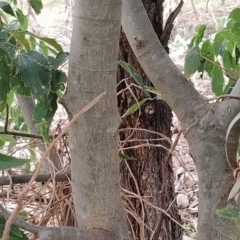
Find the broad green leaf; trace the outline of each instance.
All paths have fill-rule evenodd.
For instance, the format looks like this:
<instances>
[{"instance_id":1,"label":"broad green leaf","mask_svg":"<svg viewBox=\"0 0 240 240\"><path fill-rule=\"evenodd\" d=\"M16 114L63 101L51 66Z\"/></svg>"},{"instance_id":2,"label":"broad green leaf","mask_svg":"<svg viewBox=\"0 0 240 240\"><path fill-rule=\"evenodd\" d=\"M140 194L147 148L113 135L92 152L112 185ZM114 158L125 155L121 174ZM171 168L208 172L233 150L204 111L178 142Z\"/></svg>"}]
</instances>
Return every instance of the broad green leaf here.
<instances>
[{"instance_id":1,"label":"broad green leaf","mask_svg":"<svg viewBox=\"0 0 240 240\"><path fill-rule=\"evenodd\" d=\"M18 94L20 94L26 96L31 96L31 92L29 88L25 86L23 80L19 77L21 76L16 75L11 78L11 89L12 89Z\"/></svg>"},{"instance_id":2,"label":"broad green leaf","mask_svg":"<svg viewBox=\"0 0 240 240\"><path fill-rule=\"evenodd\" d=\"M119 158L120 158L124 160L136 160L136 158L128 156L128 155L123 154L119 153Z\"/></svg>"},{"instance_id":3,"label":"broad green leaf","mask_svg":"<svg viewBox=\"0 0 240 240\"><path fill-rule=\"evenodd\" d=\"M36 38L31 35L30 34L29 40L31 47L32 50L35 50L37 45L36 40Z\"/></svg>"},{"instance_id":4,"label":"broad green leaf","mask_svg":"<svg viewBox=\"0 0 240 240\"><path fill-rule=\"evenodd\" d=\"M229 19L227 23L227 24L226 28L231 29L235 23L235 20L231 19Z\"/></svg>"},{"instance_id":5,"label":"broad green leaf","mask_svg":"<svg viewBox=\"0 0 240 240\"><path fill-rule=\"evenodd\" d=\"M37 121L40 121L45 120L50 127L50 125L51 123L54 115L57 109L57 95L55 94L50 93L49 98L49 102L51 106L51 110L44 105L43 103L39 102L36 106L33 113L33 119Z\"/></svg>"},{"instance_id":6,"label":"broad green leaf","mask_svg":"<svg viewBox=\"0 0 240 240\"><path fill-rule=\"evenodd\" d=\"M143 83L143 81L141 75L138 74L134 67L133 67L129 64L125 62L121 61L119 61L119 65L127 71L130 75L137 83L141 88L144 93L149 97L150 97L149 93L147 92Z\"/></svg>"},{"instance_id":7,"label":"broad green leaf","mask_svg":"<svg viewBox=\"0 0 240 240\"><path fill-rule=\"evenodd\" d=\"M204 35L204 33L206 29L206 25L201 25L198 29L196 34L195 37L195 45L198 46L200 42L201 42Z\"/></svg>"},{"instance_id":8,"label":"broad green leaf","mask_svg":"<svg viewBox=\"0 0 240 240\"><path fill-rule=\"evenodd\" d=\"M7 96L10 90L9 79L11 75L11 60L7 52L4 50L0 48L0 103L1 105L5 105L7 100Z\"/></svg>"},{"instance_id":9,"label":"broad green leaf","mask_svg":"<svg viewBox=\"0 0 240 240\"><path fill-rule=\"evenodd\" d=\"M12 8L9 3L8 3L4 1L0 1L0 8L6 13L14 17L15 17L15 15Z\"/></svg>"},{"instance_id":10,"label":"broad green leaf","mask_svg":"<svg viewBox=\"0 0 240 240\"><path fill-rule=\"evenodd\" d=\"M225 69L225 73L227 76L228 77L233 80L237 80L238 78L238 74L234 72L236 72L237 64L236 66L235 60L232 56L229 51L225 50L223 56L223 65L226 70Z\"/></svg>"},{"instance_id":11,"label":"broad green leaf","mask_svg":"<svg viewBox=\"0 0 240 240\"><path fill-rule=\"evenodd\" d=\"M0 153L0 170L10 169L18 167L30 162L31 161L27 159L23 159L11 156L5 155Z\"/></svg>"},{"instance_id":12,"label":"broad green leaf","mask_svg":"<svg viewBox=\"0 0 240 240\"><path fill-rule=\"evenodd\" d=\"M49 143L50 141L49 130L50 126L48 124L44 119L42 122L35 125L37 129L45 141Z\"/></svg>"},{"instance_id":13,"label":"broad green leaf","mask_svg":"<svg viewBox=\"0 0 240 240\"><path fill-rule=\"evenodd\" d=\"M11 90L10 90L7 96L7 104L10 106L12 106L14 99L14 92Z\"/></svg>"},{"instance_id":14,"label":"broad green leaf","mask_svg":"<svg viewBox=\"0 0 240 240\"><path fill-rule=\"evenodd\" d=\"M230 13L228 18L231 19L232 19L236 22L240 22L240 9L239 8L235 8L235 9L230 12L232 13Z\"/></svg>"},{"instance_id":15,"label":"broad green leaf","mask_svg":"<svg viewBox=\"0 0 240 240\"><path fill-rule=\"evenodd\" d=\"M30 89L36 99L42 102L49 107L48 96L50 89L50 84L51 78L49 66L47 61L42 55L35 51L31 51L27 53L20 54L17 56L16 65L20 75L25 85L26 86Z\"/></svg>"},{"instance_id":16,"label":"broad green leaf","mask_svg":"<svg viewBox=\"0 0 240 240\"><path fill-rule=\"evenodd\" d=\"M16 39L18 43L17 46L18 49L22 49L22 45L27 51L30 50L31 47L30 46L29 40L26 37L24 32L22 31L17 30L15 31L9 31L10 34Z\"/></svg>"},{"instance_id":17,"label":"broad green leaf","mask_svg":"<svg viewBox=\"0 0 240 240\"><path fill-rule=\"evenodd\" d=\"M59 70L55 70L54 72L53 70L51 85L51 91L55 93L57 93L60 89L60 91L64 91L66 86L67 78L66 74L65 73L65 72Z\"/></svg>"},{"instance_id":18,"label":"broad green leaf","mask_svg":"<svg viewBox=\"0 0 240 240\"><path fill-rule=\"evenodd\" d=\"M61 52L57 54L56 58L53 63L53 66L52 66L54 70L57 70L59 67L60 66L67 61L69 57L69 53L67 52Z\"/></svg>"},{"instance_id":19,"label":"broad green leaf","mask_svg":"<svg viewBox=\"0 0 240 240\"><path fill-rule=\"evenodd\" d=\"M28 19L23 13L20 9L17 9L16 14L18 19L20 23L20 28L22 31L26 31L28 28Z\"/></svg>"},{"instance_id":20,"label":"broad green leaf","mask_svg":"<svg viewBox=\"0 0 240 240\"><path fill-rule=\"evenodd\" d=\"M226 49L230 52L228 53L232 54L235 46L234 39L231 34L227 37L226 38L226 43L225 41L226 47Z\"/></svg>"},{"instance_id":21,"label":"broad green leaf","mask_svg":"<svg viewBox=\"0 0 240 240\"><path fill-rule=\"evenodd\" d=\"M212 71L214 67L214 52L212 42L211 44L210 40L206 40L203 44L203 46L202 44L201 54L204 58L205 56L204 69L208 74L210 77L212 72Z\"/></svg>"},{"instance_id":22,"label":"broad green leaf","mask_svg":"<svg viewBox=\"0 0 240 240\"><path fill-rule=\"evenodd\" d=\"M33 35L36 39L37 38L42 41L56 49L58 52L63 52L63 50L61 46L55 39L51 38L44 37L40 37Z\"/></svg>"},{"instance_id":23,"label":"broad green leaf","mask_svg":"<svg viewBox=\"0 0 240 240\"><path fill-rule=\"evenodd\" d=\"M42 53L47 59L48 55L48 48L46 44L44 44L46 43L40 40L39 43L40 53Z\"/></svg>"},{"instance_id":24,"label":"broad green leaf","mask_svg":"<svg viewBox=\"0 0 240 240\"><path fill-rule=\"evenodd\" d=\"M225 39L227 34L231 34L230 31L231 30L224 30L216 34L213 42L213 47L215 55L217 56L221 53L224 42Z\"/></svg>"},{"instance_id":25,"label":"broad green leaf","mask_svg":"<svg viewBox=\"0 0 240 240\"><path fill-rule=\"evenodd\" d=\"M240 218L240 209L237 207L230 205L228 205L228 206L222 209L218 209L217 212L218 215L224 217L235 219L236 219Z\"/></svg>"},{"instance_id":26,"label":"broad green leaf","mask_svg":"<svg viewBox=\"0 0 240 240\"><path fill-rule=\"evenodd\" d=\"M129 108L128 107L127 111L120 117L123 118L130 115L134 114L145 102L149 100L149 98L146 98L142 100L141 101L134 104Z\"/></svg>"},{"instance_id":27,"label":"broad green leaf","mask_svg":"<svg viewBox=\"0 0 240 240\"><path fill-rule=\"evenodd\" d=\"M40 14L43 7L42 1L40 0L28 0L31 7L32 7L36 14Z\"/></svg>"},{"instance_id":28,"label":"broad green leaf","mask_svg":"<svg viewBox=\"0 0 240 240\"><path fill-rule=\"evenodd\" d=\"M8 240L29 240L26 234L15 225L13 224L11 227L11 228ZM0 236L2 236L3 232L5 227L6 221L3 217L0 216Z\"/></svg>"},{"instance_id":29,"label":"broad green leaf","mask_svg":"<svg viewBox=\"0 0 240 240\"><path fill-rule=\"evenodd\" d=\"M16 42L15 38L11 37L9 33L5 31L0 31L0 49L2 49L6 51L9 55L12 61L16 60L15 59L16 47Z\"/></svg>"},{"instance_id":30,"label":"broad green leaf","mask_svg":"<svg viewBox=\"0 0 240 240\"><path fill-rule=\"evenodd\" d=\"M231 30L231 34L232 33L230 36L232 40L239 49L240 47L240 39L239 41L240 35L240 31L239 33L240 29L240 22L236 22L238 23L235 23Z\"/></svg>"},{"instance_id":31,"label":"broad green leaf","mask_svg":"<svg viewBox=\"0 0 240 240\"><path fill-rule=\"evenodd\" d=\"M199 68L201 63L202 58L200 56L200 51L198 46L196 46L188 50L185 60L184 70L184 74L187 79L189 79L192 74L196 72Z\"/></svg>"},{"instance_id":32,"label":"broad green leaf","mask_svg":"<svg viewBox=\"0 0 240 240\"><path fill-rule=\"evenodd\" d=\"M10 135L4 134L0 134L0 145L1 147L5 145L5 144L11 142L9 143L14 143L15 141L14 137Z\"/></svg>"},{"instance_id":33,"label":"broad green leaf","mask_svg":"<svg viewBox=\"0 0 240 240\"><path fill-rule=\"evenodd\" d=\"M211 75L211 81L212 89L213 93L217 96L221 95L223 91L224 81L223 72L221 68L218 66L220 65L218 61L216 61Z\"/></svg>"},{"instance_id":34,"label":"broad green leaf","mask_svg":"<svg viewBox=\"0 0 240 240\"><path fill-rule=\"evenodd\" d=\"M235 61L237 65L239 63L240 53L240 49L237 47L235 47Z\"/></svg>"}]
</instances>

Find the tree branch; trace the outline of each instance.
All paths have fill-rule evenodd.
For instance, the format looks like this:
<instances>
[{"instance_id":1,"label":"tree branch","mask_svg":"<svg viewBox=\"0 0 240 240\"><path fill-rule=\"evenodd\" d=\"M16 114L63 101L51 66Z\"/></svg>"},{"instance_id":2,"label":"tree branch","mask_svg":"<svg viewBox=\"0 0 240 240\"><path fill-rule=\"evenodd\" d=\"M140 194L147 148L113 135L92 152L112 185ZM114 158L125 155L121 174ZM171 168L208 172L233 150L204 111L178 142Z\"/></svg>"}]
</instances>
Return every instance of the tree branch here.
<instances>
[{"instance_id":1,"label":"tree branch","mask_svg":"<svg viewBox=\"0 0 240 240\"><path fill-rule=\"evenodd\" d=\"M0 134L12 135L14 136L25 137L29 138L42 139L40 140L44 139L39 135L36 135L24 133L18 132L14 132L6 130L7 131L0 131Z\"/></svg>"},{"instance_id":2,"label":"tree branch","mask_svg":"<svg viewBox=\"0 0 240 240\"><path fill-rule=\"evenodd\" d=\"M0 185L18 184L27 183L29 182L33 174L26 174L22 175L14 175L10 176L10 178L7 176L4 177L0 177ZM45 173L39 174L35 180L37 182L46 182L50 179L54 177L55 181L58 182L62 182L71 179L71 172L66 172L64 173L58 173L54 176L53 176L49 173ZM11 177L11 182L10 180Z\"/></svg>"},{"instance_id":3,"label":"tree branch","mask_svg":"<svg viewBox=\"0 0 240 240\"><path fill-rule=\"evenodd\" d=\"M196 113L200 116L205 113L208 105L207 101L199 94L185 77L181 73L167 54L158 39L153 29L141 0L123 0L122 21L122 26L130 44L137 58L143 69L156 88L157 88L163 98L177 115L181 121L184 117L183 127L190 126L196 118Z\"/></svg>"},{"instance_id":4,"label":"tree branch","mask_svg":"<svg viewBox=\"0 0 240 240\"><path fill-rule=\"evenodd\" d=\"M96 229L82 230L77 228L67 227L48 227L36 226L25 221L19 218L17 218L14 222L14 224L18 227L22 229L38 235L39 236L38 240L75 240L77 239L82 240L108 240L117 239L113 234L103 229ZM0 216L5 218L6 219L10 218L11 213L9 212L0 204Z\"/></svg>"}]
</instances>

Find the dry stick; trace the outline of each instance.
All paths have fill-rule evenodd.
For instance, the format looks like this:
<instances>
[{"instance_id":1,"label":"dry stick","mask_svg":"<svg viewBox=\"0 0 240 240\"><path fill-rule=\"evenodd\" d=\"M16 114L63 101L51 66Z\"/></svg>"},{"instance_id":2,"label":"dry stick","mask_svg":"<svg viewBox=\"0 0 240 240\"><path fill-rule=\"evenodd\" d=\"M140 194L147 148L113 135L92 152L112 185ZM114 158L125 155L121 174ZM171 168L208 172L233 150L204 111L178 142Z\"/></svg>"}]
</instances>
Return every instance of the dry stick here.
<instances>
[{"instance_id":1,"label":"dry stick","mask_svg":"<svg viewBox=\"0 0 240 240\"><path fill-rule=\"evenodd\" d=\"M101 99L102 99L105 94L106 96L106 93L104 92L98 96L89 103L75 115L73 117L71 120L58 136L51 143L47 149L42 156L40 160L37 168L31 179L27 185L23 190L18 196L17 203L17 205L9 218L6 223L2 238L2 240L6 240L8 239L10 230L12 225L16 219L19 211L21 210L22 204L23 199L25 196L29 191L32 184L35 180L40 172L42 166L45 159L50 151L55 145L58 140L64 135L75 121L84 113L88 110L94 105Z\"/></svg>"}]
</instances>

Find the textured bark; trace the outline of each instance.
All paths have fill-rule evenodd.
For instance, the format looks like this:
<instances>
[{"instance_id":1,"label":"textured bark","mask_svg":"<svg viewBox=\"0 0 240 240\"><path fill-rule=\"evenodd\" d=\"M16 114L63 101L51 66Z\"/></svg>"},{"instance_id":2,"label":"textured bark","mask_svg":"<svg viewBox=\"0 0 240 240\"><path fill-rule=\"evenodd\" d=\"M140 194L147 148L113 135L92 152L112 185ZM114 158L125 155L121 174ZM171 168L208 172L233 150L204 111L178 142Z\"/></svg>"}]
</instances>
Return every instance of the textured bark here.
<instances>
[{"instance_id":1,"label":"textured bark","mask_svg":"<svg viewBox=\"0 0 240 240\"><path fill-rule=\"evenodd\" d=\"M190 147L190 151L196 165L199 178L199 201L198 240L221 240L225 239L230 240L236 240L240 239L240 235L234 223L224 218L219 217L216 213L216 209L221 208L227 205L227 197L233 182L232 170L237 166L236 157L236 153L238 144L239 124L231 132L229 141L226 144L225 139L228 126L234 117L239 113L240 109L239 100L231 99L226 99L220 102L209 104L193 87L178 70L174 64L167 55L153 30L145 12L143 6L139 0L123 0L123 10L122 25L130 44L142 67L156 87L160 94L178 116L180 120ZM232 91L231 95L240 95L240 81L238 81ZM229 150L228 154L230 162L233 168L231 170L225 155L225 143ZM132 38L133 34L142 44L138 43Z\"/></svg>"},{"instance_id":2,"label":"textured bark","mask_svg":"<svg viewBox=\"0 0 240 240\"><path fill-rule=\"evenodd\" d=\"M135 149L126 150L125 154L135 158L135 161L121 162L121 181L122 187L127 189L137 194L136 185L128 169L126 164L128 164L137 182L141 196L149 196L145 198L152 204L166 210L172 204L168 212L175 220L180 221L175 201L172 205L174 199L173 174L171 168L171 160L167 162L166 158L169 152L161 147L142 147ZM165 102L157 100L148 101L141 107L141 111L134 114L123 119L120 128L120 140L123 141L127 139L142 139L142 141L128 142L125 147L135 146L139 144L145 144L144 139L155 139L160 137L156 134L144 131L134 130L125 130L128 128L140 128L157 132L171 138L171 133L170 128L172 120L172 115L171 110ZM131 202L140 218L144 218L144 223L149 229L146 228L135 219L129 215L129 218L134 229L137 239L158 239L171 240L182 239L182 229L175 223L162 213L146 203L141 204L138 198L132 198ZM163 31L162 16L163 10L162 6L163 0L143 0L147 13L159 39L161 39L161 35ZM125 34L121 31L119 58L124 61L129 63L137 69L138 73L142 75L145 85L153 86L142 69L128 43ZM136 102L130 91L127 90L118 95L119 110L121 115ZM140 89L136 88L131 88L139 102L146 97ZM127 78L128 74L119 66L118 73L118 83L123 79ZM153 144L161 144L167 148L171 148L168 140L156 141L149 141ZM118 92L126 88L125 81L118 85ZM128 79L128 85L135 81Z\"/></svg>"}]
</instances>

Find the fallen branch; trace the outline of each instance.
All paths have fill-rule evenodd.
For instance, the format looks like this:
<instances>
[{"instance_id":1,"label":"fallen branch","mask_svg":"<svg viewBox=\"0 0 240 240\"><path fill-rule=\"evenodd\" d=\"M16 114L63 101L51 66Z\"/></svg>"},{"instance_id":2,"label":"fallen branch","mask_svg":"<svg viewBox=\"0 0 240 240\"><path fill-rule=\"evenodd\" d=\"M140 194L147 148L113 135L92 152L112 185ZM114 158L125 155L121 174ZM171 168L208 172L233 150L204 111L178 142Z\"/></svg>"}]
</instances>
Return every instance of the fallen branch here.
<instances>
[{"instance_id":1,"label":"fallen branch","mask_svg":"<svg viewBox=\"0 0 240 240\"><path fill-rule=\"evenodd\" d=\"M2 185L19 184L28 183L31 179L33 175L34 174L25 174L23 175L15 175L0 177L0 183L1 187ZM67 179L71 179L71 172L65 172L61 173L57 173L55 176L53 176L49 173L42 173L37 176L35 180L37 182L46 182L50 179L52 178L53 180L53 177L56 182L63 182L69 180Z\"/></svg>"}]
</instances>

